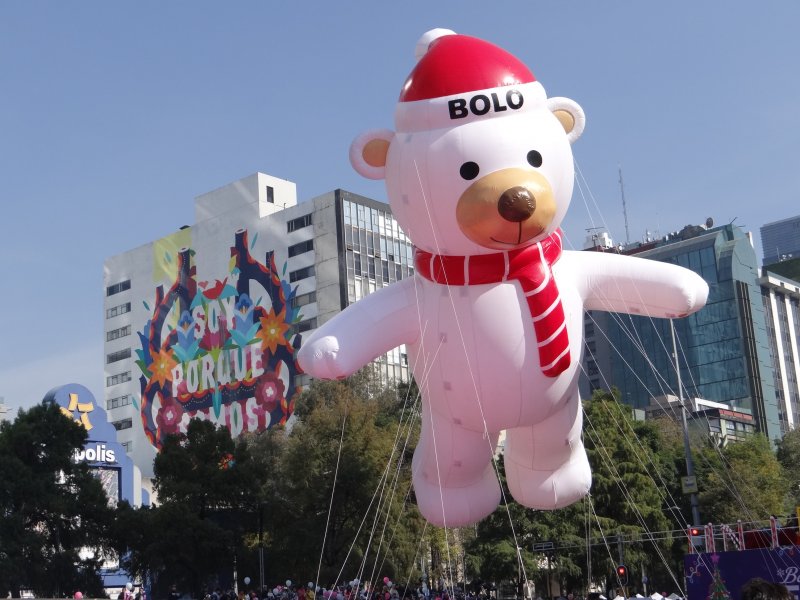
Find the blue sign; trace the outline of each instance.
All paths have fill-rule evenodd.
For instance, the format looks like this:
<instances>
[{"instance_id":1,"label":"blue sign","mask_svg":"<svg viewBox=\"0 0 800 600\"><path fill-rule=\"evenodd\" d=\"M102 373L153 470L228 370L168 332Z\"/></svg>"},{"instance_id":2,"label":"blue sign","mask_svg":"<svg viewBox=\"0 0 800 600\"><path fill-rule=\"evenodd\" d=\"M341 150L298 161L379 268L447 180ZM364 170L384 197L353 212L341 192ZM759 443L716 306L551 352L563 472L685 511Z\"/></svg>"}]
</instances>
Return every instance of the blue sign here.
<instances>
[{"instance_id":1,"label":"blue sign","mask_svg":"<svg viewBox=\"0 0 800 600\"><path fill-rule=\"evenodd\" d=\"M102 406L97 403L92 393L84 386L77 384L68 384L53 389L45 395L44 402L53 402L59 406L64 414L81 425L87 430L88 438L82 450L76 451L75 460L86 462L103 485L111 503L126 500L133 506L140 503L136 501L140 499L142 504L149 504L149 496L145 490L139 489L139 494L135 494L135 485L139 478L135 477L134 464L121 445L117 441L117 431L108 419L107 413Z\"/></svg>"}]
</instances>

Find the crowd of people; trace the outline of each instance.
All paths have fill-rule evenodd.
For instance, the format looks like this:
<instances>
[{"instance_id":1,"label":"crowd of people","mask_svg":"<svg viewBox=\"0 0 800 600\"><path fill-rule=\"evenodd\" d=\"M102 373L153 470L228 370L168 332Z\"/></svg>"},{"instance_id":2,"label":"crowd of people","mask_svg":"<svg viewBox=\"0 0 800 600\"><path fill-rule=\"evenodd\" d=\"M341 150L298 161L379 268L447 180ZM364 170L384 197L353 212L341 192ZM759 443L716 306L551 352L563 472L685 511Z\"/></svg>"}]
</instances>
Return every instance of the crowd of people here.
<instances>
[{"instance_id":1,"label":"crowd of people","mask_svg":"<svg viewBox=\"0 0 800 600\"><path fill-rule=\"evenodd\" d=\"M383 581L376 585L356 579L345 583L336 584L329 587L316 585L312 582L302 585L294 585L290 579L283 584L272 587L265 587L260 591L256 589L243 589L236 592L232 589L225 591L219 588L209 591L204 600L488 600L489 594L485 589L475 593L463 590L459 587L449 588L442 586L431 589L421 580L415 585L406 585L400 586L391 581L388 577L384 577ZM181 596L171 597L167 600L179 600Z\"/></svg>"},{"instance_id":2,"label":"crowd of people","mask_svg":"<svg viewBox=\"0 0 800 600\"><path fill-rule=\"evenodd\" d=\"M208 591L203 600L494 600L495 594L483 586L477 591L465 590L458 586L450 588L443 585L431 589L421 580L415 585L398 586L386 577L377 585L355 579L349 582L328 587L316 585L312 582L302 585L294 585L290 579L283 584L261 589L223 590L219 587ZM748 582L740 591L742 600L796 600L785 586L756 578ZM120 600L145 600L142 595L137 596L129 583L120 596ZM166 600L185 600L186 596L180 593L173 584ZM560 596L557 600L579 600L571 593L566 596ZM83 600L83 596L79 591L73 595L74 600ZM590 594L588 600L604 597L599 594ZM245 588L250 584L246 579Z\"/></svg>"}]
</instances>

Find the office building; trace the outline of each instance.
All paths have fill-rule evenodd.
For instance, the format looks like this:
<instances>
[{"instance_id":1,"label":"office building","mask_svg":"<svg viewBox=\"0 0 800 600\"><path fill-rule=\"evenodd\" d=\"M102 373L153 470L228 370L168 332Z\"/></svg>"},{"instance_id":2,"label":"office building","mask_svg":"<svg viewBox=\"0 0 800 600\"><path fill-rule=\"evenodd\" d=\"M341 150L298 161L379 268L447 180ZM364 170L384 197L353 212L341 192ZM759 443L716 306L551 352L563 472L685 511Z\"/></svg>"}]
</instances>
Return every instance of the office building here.
<instances>
[{"instance_id":1,"label":"office building","mask_svg":"<svg viewBox=\"0 0 800 600\"><path fill-rule=\"evenodd\" d=\"M287 423L307 378L299 372L295 359L302 338L352 302L413 272L412 247L391 215L389 205L339 189L298 204L295 184L260 172L195 198L195 223L165 237L105 260L105 404L121 441L145 476L152 476L152 461L166 434L182 431L191 417L207 419L229 428L234 435ZM384 381L409 379L405 350L399 347L375 362Z\"/></svg>"},{"instance_id":2,"label":"office building","mask_svg":"<svg viewBox=\"0 0 800 600\"><path fill-rule=\"evenodd\" d=\"M760 229L764 265L770 265L790 259L800 259L800 215L762 225Z\"/></svg>"},{"instance_id":3,"label":"office building","mask_svg":"<svg viewBox=\"0 0 800 600\"><path fill-rule=\"evenodd\" d=\"M678 364L683 398L702 398L725 405L733 412L752 415L756 429L763 432L772 440L782 437L781 412L776 394L772 357L755 253L749 236L732 224L714 228L709 220L706 226L687 226L681 231L650 242L632 244L621 249L622 253L681 265L701 275L709 284L710 290L707 305L696 313L682 319L668 320L599 312L587 313L585 319L586 349L584 355L584 375L581 381L582 394L586 397L596 388L619 388L622 400L636 408L646 408L654 397L678 394Z\"/></svg>"},{"instance_id":4,"label":"office building","mask_svg":"<svg viewBox=\"0 0 800 600\"><path fill-rule=\"evenodd\" d=\"M759 280L765 312L770 344L770 350L774 367L773 374L781 426L784 433L800 425L800 384L797 379L800 372L800 282L782 277L764 269Z\"/></svg>"}]
</instances>

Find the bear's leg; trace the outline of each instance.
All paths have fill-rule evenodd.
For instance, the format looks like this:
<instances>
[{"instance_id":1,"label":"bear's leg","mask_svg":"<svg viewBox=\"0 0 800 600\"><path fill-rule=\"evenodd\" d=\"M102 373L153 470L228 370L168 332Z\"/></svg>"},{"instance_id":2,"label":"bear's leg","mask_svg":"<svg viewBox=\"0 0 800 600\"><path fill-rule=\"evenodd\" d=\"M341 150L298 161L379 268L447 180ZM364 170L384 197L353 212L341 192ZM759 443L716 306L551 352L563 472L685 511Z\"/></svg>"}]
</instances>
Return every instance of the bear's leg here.
<instances>
[{"instance_id":1,"label":"bear's leg","mask_svg":"<svg viewBox=\"0 0 800 600\"><path fill-rule=\"evenodd\" d=\"M588 493L591 483L591 471L581 438L582 416L580 399L576 395L567 405L542 422L530 427L518 428L507 431L504 455L507 480L511 494L520 503L531 508L550 510L570 505Z\"/></svg>"},{"instance_id":2,"label":"bear's leg","mask_svg":"<svg viewBox=\"0 0 800 600\"><path fill-rule=\"evenodd\" d=\"M420 440L414 454L412 466L413 482L419 510L428 522L437 526L457 527L477 522L492 512L499 504L501 493L492 461L493 452L496 446L498 433L490 433L488 439L483 433L464 429L450 417L433 414L425 402L423 406L422 424Z\"/></svg>"}]
</instances>

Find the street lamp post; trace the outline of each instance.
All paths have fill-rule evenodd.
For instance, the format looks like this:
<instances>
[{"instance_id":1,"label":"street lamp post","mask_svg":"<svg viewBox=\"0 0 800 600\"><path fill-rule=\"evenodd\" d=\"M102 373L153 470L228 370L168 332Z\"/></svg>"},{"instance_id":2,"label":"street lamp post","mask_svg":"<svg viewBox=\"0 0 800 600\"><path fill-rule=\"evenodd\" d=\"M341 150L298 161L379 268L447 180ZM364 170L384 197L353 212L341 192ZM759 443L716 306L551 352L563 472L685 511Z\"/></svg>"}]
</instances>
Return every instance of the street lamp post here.
<instances>
[{"instance_id":1,"label":"street lamp post","mask_svg":"<svg viewBox=\"0 0 800 600\"><path fill-rule=\"evenodd\" d=\"M694 478L694 471L693 460L689 440L687 418L687 409L683 398L682 383L677 351L675 333L673 320L670 318L670 325L672 338L673 350L674 367L676 371L678 395L681 408L682 424L684 443L684 447L687 477ZM692 515L692 524L697 527L700 526L699 503L696 491L690 494L690 499Z\"/></svg>"}]
</instances>

